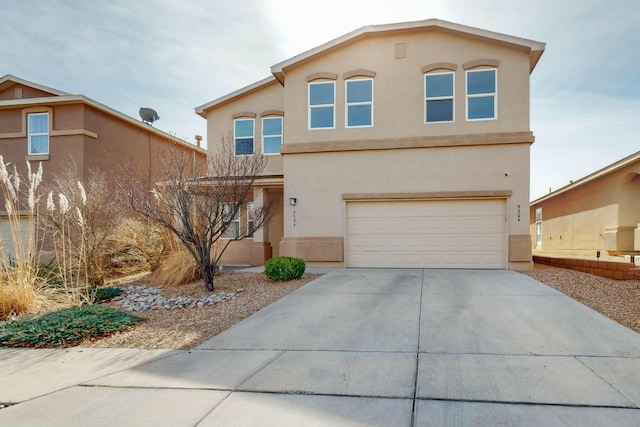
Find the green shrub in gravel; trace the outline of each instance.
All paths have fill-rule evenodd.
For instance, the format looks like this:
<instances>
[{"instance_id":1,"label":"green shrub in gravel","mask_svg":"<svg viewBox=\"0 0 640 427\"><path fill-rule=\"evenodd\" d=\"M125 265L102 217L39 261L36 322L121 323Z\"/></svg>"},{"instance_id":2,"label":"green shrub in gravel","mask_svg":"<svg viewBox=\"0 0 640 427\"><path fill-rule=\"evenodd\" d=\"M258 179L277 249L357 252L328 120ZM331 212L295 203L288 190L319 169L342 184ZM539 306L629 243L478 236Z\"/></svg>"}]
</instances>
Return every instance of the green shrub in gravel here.
<instances>
[{"instance_id":1,"label":"green shrub in gravel","mask_svg":"<svg viewBox=\"0 0 640 427\"><path fill-rule=\"evenodd\" d=\"M283 256L281 257L276 257L268 260L264 266L264 273L269 279L277 281L286 281L301 278L305 271L305 263L303 259L292 257Z\"/></svg>"},{"instance_id":2,"label":"green shrub in gravel","mask_svg":"<svg viewBox=\"0 0 640 427\"><path fill-rule=\"evenodd\" d=\"M0 323L0 346L19 347L69 347L75 345L85 338L103 336L126 328L140 321L139 318L103 305L90 305L79 307L73 307L52 312L38 317L30 316L24 316L11 321Z\"/></svg>"},{"instance_id":3,"label":"green shrub in gravel","mask_svg":"<svg viewBox=\"0 0 640 427\"><path fill-rule=\"evenodd\" d=\"M122 294L122 289L115 287L107 287L105 288L99 288L95 290L94 301L96 303L108 301Z\"/></svg>"}]
</instances>

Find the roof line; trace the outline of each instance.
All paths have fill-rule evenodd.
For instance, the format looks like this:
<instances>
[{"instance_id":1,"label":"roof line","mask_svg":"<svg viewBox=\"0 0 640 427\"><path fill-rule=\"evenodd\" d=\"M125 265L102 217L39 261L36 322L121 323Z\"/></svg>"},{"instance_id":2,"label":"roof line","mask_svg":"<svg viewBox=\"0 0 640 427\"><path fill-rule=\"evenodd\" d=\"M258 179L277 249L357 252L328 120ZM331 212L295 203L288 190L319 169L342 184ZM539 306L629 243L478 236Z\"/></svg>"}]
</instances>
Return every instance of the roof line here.
<instances>
[{"instance_id":1,"label":"roof line","mask_svg":"<svg viewBox=\"0 0 640 427\"><path fill-rule=\"evenodd\" d=\"M32 82L15 76L8 74L0 78L0 85L8 81L12 81L17 84L19 84L30 87L59 96L70 95L69 93L65 92L42 85Z\"/></svg>"},{"instance_id":2,"label":"roof line","mask_svg":"<svg viewBox=\"0 0 640 427\"><path fill-rule=\"evenodd\" d=\"M530 57L530 72L532 71L545 48L546 44L532 40L490 31L438 19L426 19L428 20L403 22L399 23L364 26L288 59L272 66L271 71L282 84L284 77L284 69L289 66L318 54L324 51L342 44L361 36L368 34L415 29L430 27L438 27L449 30L501 41L508 43L527 47L531 50Z\"/></svg>"},{"instance_id":3,"label":"roof line","mask_svg":"<svg viewBox=\"0 0 640 427\"><path fill-rule=\"evenodd\" d=\"M202 105L195 108L195 112L202 117L206 118L206 114L203 113L210 108L224 103L242 95L249 93L275 81L277 79L272 75L228 94Z\"/></svg>"},{"instance_id":4,"label":"roof line","mask_svg":"<svg viewBox=\"0 0 640 427\"><path fill-rule=\"evenodd\" d=\"M158 136L172 141L195 151L206 155L207 151L192 144L184 140L131 117L125 114L83 95L74 95L67 94L58 96L35 98L28 98L13 100L4 100L0 101L0 108L10 106L53 104L65 104L84 103L137 127L151 132Z\"/></svg>"},{"instance_id":5,"label":"roof line","mask_svg":"<svg viewBox=\"0 0 640 427\"><path fill-rule=\"evenodd\" d=\"M530 202L531 205L541 202L547 199L552 198L558 195L580 186L620 169L640 159L640 151L639 151L628 156L594 172L568 184L550 193L540 197Z\"/></svg>"}]
</instances>

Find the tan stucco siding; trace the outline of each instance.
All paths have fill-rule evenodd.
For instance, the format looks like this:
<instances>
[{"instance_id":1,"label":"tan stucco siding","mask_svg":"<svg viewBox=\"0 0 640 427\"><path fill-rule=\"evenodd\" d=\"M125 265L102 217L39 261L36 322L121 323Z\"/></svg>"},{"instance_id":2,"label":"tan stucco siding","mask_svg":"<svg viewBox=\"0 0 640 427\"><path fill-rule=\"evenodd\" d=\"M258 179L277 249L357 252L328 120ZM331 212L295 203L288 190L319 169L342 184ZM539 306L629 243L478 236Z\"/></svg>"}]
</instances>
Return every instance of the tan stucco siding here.
<instances>
[{"instance_id":1,"label":"tan stucco siding","mask_svg":"<svg viewBox=\"0 0 640 427\"><path fill-rule=\"evenodd\" d=\"M601 250L605 248L605 233L607 228L614 229L618 227L636 228L640 220L640 164L632 164L536 203L532 203L530 209L531 232L535 248L535 213L537 208L542 208L542 241L541 250Z\"/></svg>"},{"instance_id":2,"label":"tan stucco siding","mask_svg":"<svg viewBox=\"0 0 640 427\"><path fill-rule=\"evenodd\" d=\"M263 151L261 138L262 132L262 120L263 114L270 115L284 110L284 96L282 87L275 79L272 83L247 95L233 100L210 110L206 111L207 117L208 151L212 153L219 147L222 138L232 141L233 137L234 115L241 113L250 113L256 116L246 116L254 119L254 152L260 155ZM281 155L269 155L264 173L266 175L283 174L283 160ZM286 127L288 116L283 116L283 122Z\"/></svg>"},{"instance_id":3,"label":"tan stucco siding","mask_svg":"<svg viewBox=\"0 0 640 427\"><path fill-rule=\"evenodd\" d=\"M296 177L285 181L285 201L294 196L298 201L295 207L285 204L285 236L290 237L314 236L319 237L344 236L344 206L343 193L409 193L432 192L465 192L495 190L506 190L511 191L508 204L509 234L529 234L528 204L529 143L515 145L501 146L465 147L305 154L285 156L285 177ZM518 222L518 205L520 205L520 217Z\"/></svg>"},{"instance_id":4,"label":"tan stucco siding","mask_svg":"<svg viewBox=\"0 0 640 427\"><path fill-rule=\"evenodd\" d=\"M285 70L285 109L287 113L285 128L288 143L331 141L420 136L529 131L529 54L522 50L437 32L424 32L411 34L369 37L325 54L307 63L298 64L294 68ZM465 72L463 64L480 58L492 58L500 61L498 68L497 120L465 121ZM457 65L455 76L455 122L424 124L424 78L422 70L426 65L444 62ZM374 127L345 129L345 82L342 75L356 69L374 70ZM335 129L308 130L307 104L308 100L307 77L318 72L329 72L337 74L336 93ZM407 43L406 58L396 59L395 48L397 43Z\"/></svg>"}]
</instances>

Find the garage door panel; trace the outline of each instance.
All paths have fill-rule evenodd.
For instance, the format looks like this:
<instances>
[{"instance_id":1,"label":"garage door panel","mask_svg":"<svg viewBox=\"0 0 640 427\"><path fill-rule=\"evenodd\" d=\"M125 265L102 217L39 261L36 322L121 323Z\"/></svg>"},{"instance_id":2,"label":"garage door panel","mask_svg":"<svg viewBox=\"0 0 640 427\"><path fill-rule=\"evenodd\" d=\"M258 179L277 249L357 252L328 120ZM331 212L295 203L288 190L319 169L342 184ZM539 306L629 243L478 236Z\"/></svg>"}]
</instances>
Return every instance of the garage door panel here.
<instances>
[{"instance_id":1,"label":"garage door panel","mask_svg":"<svg viewBox=\"0 0 640 427\"><path fill-rule=\"evenodd\" d=\"M489 200L408 201L368 202L352 202L347 204L347 265L353 267L407 267L430 268L505 268L506 258L506 200Z\"/></svg>"}]
</instances>

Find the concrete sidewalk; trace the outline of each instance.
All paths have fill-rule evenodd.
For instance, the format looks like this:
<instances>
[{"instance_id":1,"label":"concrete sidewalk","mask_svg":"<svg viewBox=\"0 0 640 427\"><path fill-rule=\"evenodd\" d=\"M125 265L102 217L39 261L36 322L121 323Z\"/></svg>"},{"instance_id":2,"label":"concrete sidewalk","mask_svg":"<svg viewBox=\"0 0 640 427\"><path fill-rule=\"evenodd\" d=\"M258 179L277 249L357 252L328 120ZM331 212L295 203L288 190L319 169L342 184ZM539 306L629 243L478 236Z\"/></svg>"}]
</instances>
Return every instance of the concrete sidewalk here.
<instances>
[{"instance_id":1,"label":"concrete sidewalk","mask_svg":"<svg viewBox=\"0 0 640 427\"><path fill-rule=\"evenodd\" d=\"M67 350L0 350L0 402L21 402L0 410L0 425L23 426L141 425L146 426L503 426L640 426L640 335L612 321L552 289L516 272L506 271L420 270L367 270L351 269L331 272L283 298L192 351L162 351L77 349Z\"/></svg>"}]
</instances>

